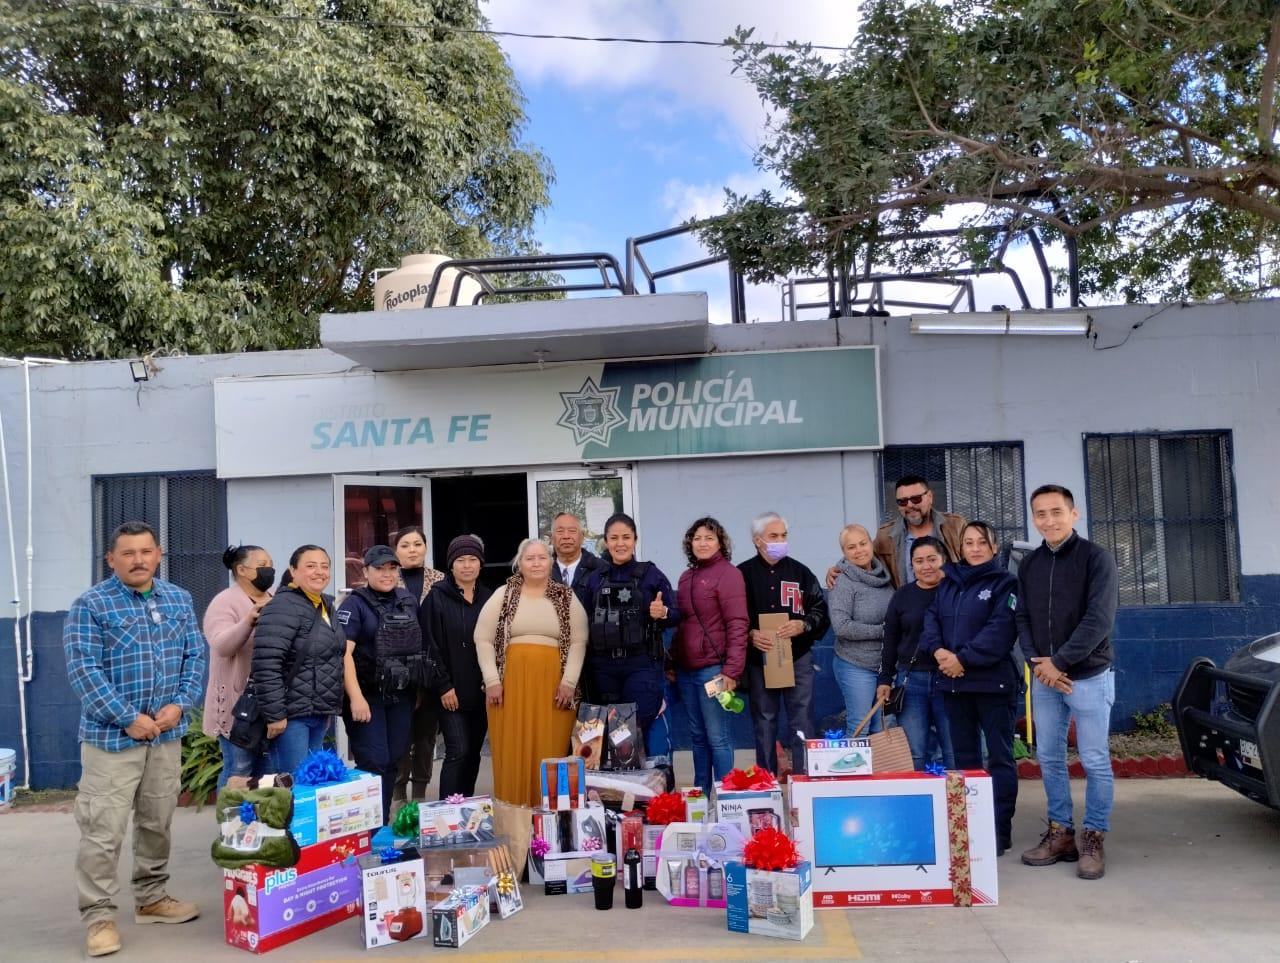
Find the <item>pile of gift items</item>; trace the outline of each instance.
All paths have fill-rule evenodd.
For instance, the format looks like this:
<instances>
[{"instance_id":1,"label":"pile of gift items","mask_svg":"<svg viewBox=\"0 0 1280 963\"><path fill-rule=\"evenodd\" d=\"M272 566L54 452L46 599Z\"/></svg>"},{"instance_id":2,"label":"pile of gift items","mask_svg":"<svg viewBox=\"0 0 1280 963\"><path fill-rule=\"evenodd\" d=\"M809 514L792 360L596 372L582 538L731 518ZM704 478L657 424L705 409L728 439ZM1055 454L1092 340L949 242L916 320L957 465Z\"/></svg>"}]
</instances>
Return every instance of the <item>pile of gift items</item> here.
<instances>
[{"instance_id":1,"label":"pile of gift items","mask_svg":"<svg viewBox=\"0 0 1280 963\"><path fill-rule=\"evenodd\" d=\"M541 805L533 810L478 796L407 804L383 827L379 779L346 766L331 752L314 753L293 775L233 781L218 796L214 859L224 870L227 943L258 954L357 915L366 949L428 936L436 946L462 947L492 920L507 920L523 908L522 882L556 898L591 894L599 910L613 909L618 888L626 909L642 907L646 892L656 892L671 907L716 909L728 930L802 941L812 929L815 907L995 904L997 896L991 779L983 772L887 772L875 765L877 739L846 739L838 732L806 743L806 758L786 785L761 768L735 769L718 782L710 799L697 788L676 789L667 759L643 759L633 706L586 707L573 733L573 754L540 762ZM899 767L902 754L883 754Z\"/></svg>"}]
</instances>

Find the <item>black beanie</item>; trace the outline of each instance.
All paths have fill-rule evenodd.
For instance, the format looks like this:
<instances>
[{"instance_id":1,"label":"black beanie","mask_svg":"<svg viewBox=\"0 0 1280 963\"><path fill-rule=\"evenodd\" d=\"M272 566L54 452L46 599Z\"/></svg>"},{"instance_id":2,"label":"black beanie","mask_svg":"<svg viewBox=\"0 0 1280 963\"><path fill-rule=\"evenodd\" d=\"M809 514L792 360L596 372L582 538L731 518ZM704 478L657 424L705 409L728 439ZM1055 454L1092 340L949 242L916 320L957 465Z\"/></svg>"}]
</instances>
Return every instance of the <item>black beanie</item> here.
<instances>
[{"instance_id":1,"label":"black beanie","mask_svg":"<svg viewBox=\"0 0 1280 963\"><path fill-rule=\"evenodd\" d=\"M482 565L484 561L484 546L482 540L477 536L470 534L463 534L452 539L448 546L446 556L446 568L451 572L453 563L462 556L471 555L477 557Z\"/></svg>"}]
</instances>

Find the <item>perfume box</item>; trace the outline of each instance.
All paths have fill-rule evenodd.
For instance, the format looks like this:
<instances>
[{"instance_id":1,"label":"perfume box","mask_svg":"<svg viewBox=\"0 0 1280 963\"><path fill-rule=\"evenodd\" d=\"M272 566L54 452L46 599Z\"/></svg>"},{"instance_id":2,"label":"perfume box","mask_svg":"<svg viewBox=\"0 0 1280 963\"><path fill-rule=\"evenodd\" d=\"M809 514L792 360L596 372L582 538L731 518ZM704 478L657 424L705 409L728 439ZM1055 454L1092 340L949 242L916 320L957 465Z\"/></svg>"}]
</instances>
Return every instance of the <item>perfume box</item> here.
<instances>
[{"instance_id":1,"label":"perfume box","mask_svg":"<svg viewBox=\"0 0 1280 963\"><path fill-rule=\"evenodd\" d=\"M736 825L725 823L702 823L684 822L667 825L662 835L657 854L657 890L674 906L724 908L726 904L725 885L725 864L741 855L746 840Z\"/></svg>"}]
</instances>

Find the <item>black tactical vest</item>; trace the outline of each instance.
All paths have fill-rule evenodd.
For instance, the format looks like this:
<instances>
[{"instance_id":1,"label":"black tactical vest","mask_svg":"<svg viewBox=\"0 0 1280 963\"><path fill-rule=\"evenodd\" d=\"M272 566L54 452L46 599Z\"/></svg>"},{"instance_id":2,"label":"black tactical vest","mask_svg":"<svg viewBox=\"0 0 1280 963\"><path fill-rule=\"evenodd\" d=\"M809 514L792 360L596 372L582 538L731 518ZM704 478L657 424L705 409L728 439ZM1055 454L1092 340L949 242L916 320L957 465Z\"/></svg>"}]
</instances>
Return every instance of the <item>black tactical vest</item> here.
<instances>
[{"instance_id":1,"label":"black tactical vest","mask_svg":"<svg viewBox=\"0 0 1280 963\"><path fill-rule=\"evenodd\" d=\"M611 567L597 590L595 604L589 629L590 648L599 655L622 658L648 652L647 612L640 586L652 563L644 562L633 566L631 576L623 580L613 580L612 575L615 570Z\"/></svg>"},{"instance_id":2,"label":"black tactical vest","mask_svg":"<svg viewBox=\"0 0 1280 963\"><path fill-rule=\"evenodd\" d=\"M373 645L374 664L365 666L366 674L383 700L389 702L395 701L397 694L415 685L425 685L429 680L428 665L424 655L421 631L414 601L410 596L397 593L388 601L381 601L369 588L361 587L353 592L361 597L378 616L379 622Z\"/></svg>"}]
</instances>

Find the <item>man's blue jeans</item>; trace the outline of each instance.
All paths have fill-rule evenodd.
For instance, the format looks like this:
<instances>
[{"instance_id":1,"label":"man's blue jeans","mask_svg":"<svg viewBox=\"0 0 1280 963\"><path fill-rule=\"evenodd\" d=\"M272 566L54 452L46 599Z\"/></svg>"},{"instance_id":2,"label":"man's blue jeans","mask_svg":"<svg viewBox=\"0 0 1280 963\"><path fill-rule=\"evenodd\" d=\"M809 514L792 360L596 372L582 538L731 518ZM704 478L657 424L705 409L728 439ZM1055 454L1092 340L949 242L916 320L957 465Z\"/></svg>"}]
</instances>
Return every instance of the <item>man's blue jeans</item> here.
<instances>
[{"instance_id":1,"label":"man's blue jeans","mask_svg":"<svg viewBox=\"0 0 1280 963\"><path fill-rule=\"evenodd\" d=\"M914 768L921 772L928 761L926 756L930 742L929 738L931 726L935 728L942 755L942 763L946 769L955 769L955 760L943 694L936 691L934 686L936 671L921 669L898 672L899 685L905 676L906 694L903 710L897 718L899 723L905 731L911 748Z\"/></svg>"},{"instance_id":2,"label":"man's blue jeans","mask_svg":"<svg viewBox=\"0 0 1280 963\"><path fill-rule=\"evenodd\" d=\"M1107 832L1113 802L1114 780L1109 747L1110 719L1115 691L1114 671L1109 669L1099 675L1081 680L1072 680L1072 694L1066 695L1032 678L1033 713L1037 754L1048 804L1048 819L1068 827L1073 827L1073 806L1067 764L1067 737L1070 719L1075 718L1077 750L1087 778L1086 784L1084 829Z\"/></svg>"},{"instance_id":3,"label":"man's blue jeans","mask_svg":"<svg viewBox=\"0 0 1280 963\"><path fill-rule=\"evenodd\" d=\"M263 775L266 758L265 752L252 752L237 746L224 736L219 736L218 740L222 752L223 764L217 785L219 790L223 788L230 776L256 777Z\"/></svg>"},{"instance_id":4,"label":"man's blue jeans","mask_svg":"<svg viewBox=\"0 0 1280 963\"><path fill-rule=\"evenodd\" d=\"M326 715L309 715L290 718L284 731L268 742L267 759L267 771L274 773L291 773L313 752L323 748L324 739L333 717Z\"/></svg>"},{"instance_id":5,"label":"man's blue jeans","mask_svg":"<svg viewBox=\"0 0 1280 963\"><path fill-rule=\"evenodd\" d=\"M721 673L721 666L713 665L694 670L678 670L677 677L681 699L688 716L694 767L694 781L709 799L713 786L713 779L720 779L734 767L734 750L731 731L731 714L720 706L718 702L706 694L704 684Z\"/></svg>"}]
</instances>

